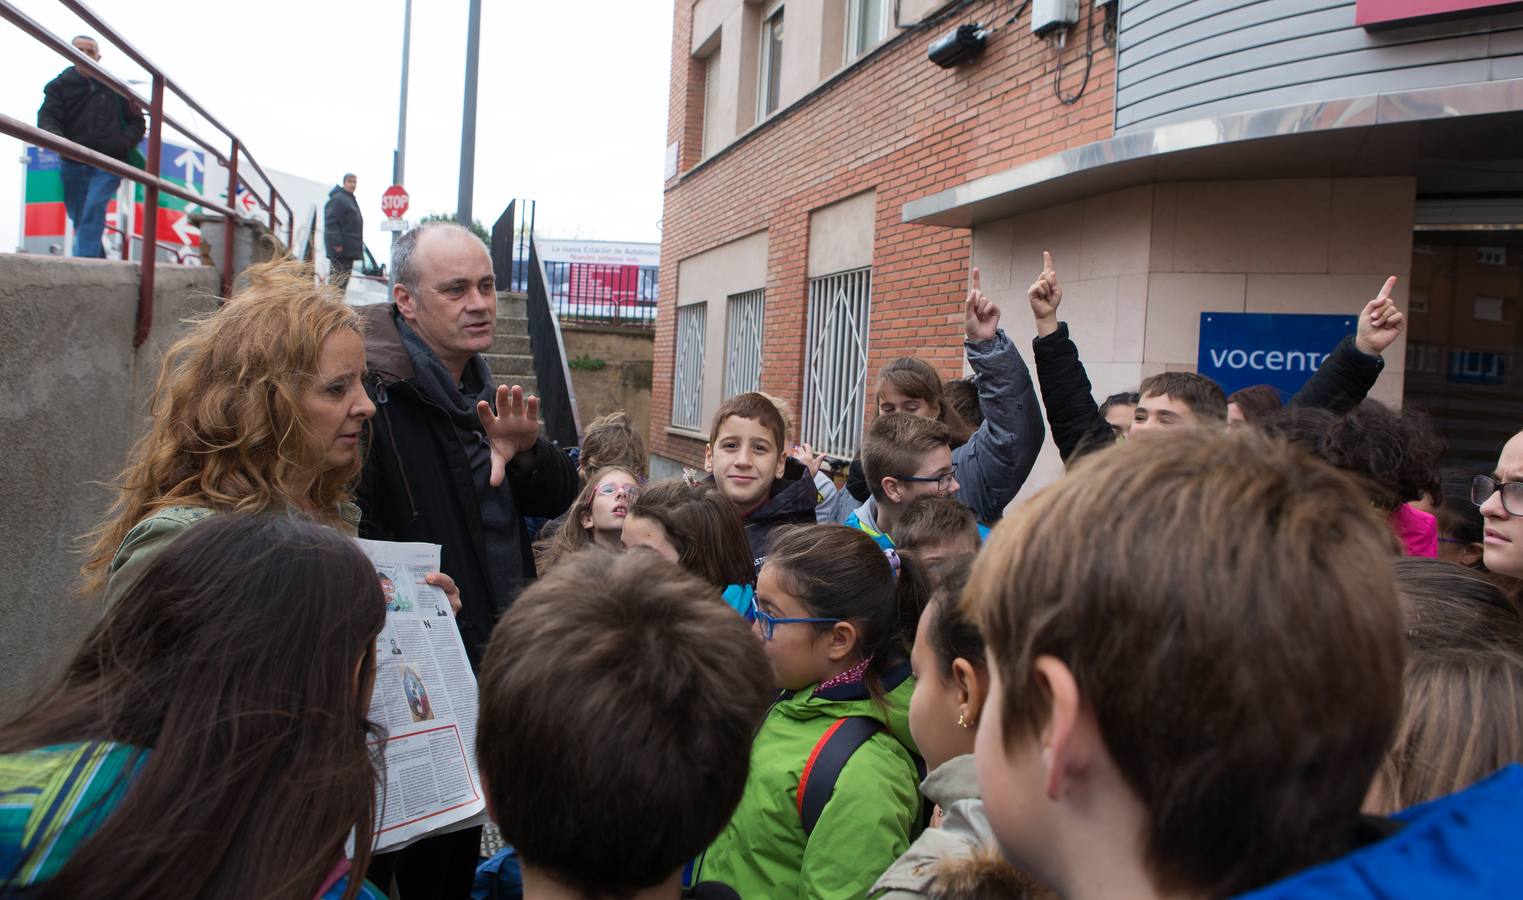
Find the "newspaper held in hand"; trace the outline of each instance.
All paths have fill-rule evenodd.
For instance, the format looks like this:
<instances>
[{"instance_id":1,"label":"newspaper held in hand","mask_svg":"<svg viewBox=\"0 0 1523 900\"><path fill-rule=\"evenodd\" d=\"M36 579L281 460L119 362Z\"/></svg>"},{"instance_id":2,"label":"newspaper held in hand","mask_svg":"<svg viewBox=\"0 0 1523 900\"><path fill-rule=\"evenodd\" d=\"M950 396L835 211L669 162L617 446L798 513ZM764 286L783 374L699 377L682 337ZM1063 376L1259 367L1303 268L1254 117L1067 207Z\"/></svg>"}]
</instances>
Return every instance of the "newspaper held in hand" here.
<instances>
[{"instance_id":1,"label":"newspaper held in hand","mask_svg":"<svg viewBox=\"0 0 1523 900\"><path fill-rule=\"evenodd\" d=\"M397 850L425 836L483 824L487 820L475 755L477 685L445 593L423 579L439 569L441 547L435 544L382 542L359 539L358 543L373 563L387 604L386 622L376 641L376 680L368 716L385 730L382 782L377 798L376 851Z\"/></svg>"}]
</instances>

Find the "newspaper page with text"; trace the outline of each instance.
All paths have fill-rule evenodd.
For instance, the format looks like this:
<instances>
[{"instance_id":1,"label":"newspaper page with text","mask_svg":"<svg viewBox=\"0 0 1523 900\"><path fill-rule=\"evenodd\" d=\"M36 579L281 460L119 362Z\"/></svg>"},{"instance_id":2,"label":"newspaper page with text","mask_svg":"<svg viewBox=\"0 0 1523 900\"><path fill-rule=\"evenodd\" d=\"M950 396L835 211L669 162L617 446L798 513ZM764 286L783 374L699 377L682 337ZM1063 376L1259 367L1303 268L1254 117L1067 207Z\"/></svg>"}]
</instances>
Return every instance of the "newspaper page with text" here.
<instances>
[{"instance_id":1,"label":"newspaper page with text","mask_svg":"<svg viewBox=\"0 0 1523 900\"><path fill-rule=\"evenodd\" d=\"M396 850L426 835L485 823L485 809L475 757L478 687L444 591L424 581L426 575L439 570L440 546L426 543L394 543L357 539L375 567L387 604L386 624L377 639L376 678L369 717L385 729L383 784L378 801L376 851Z\"/></svg>"}]
</instances>

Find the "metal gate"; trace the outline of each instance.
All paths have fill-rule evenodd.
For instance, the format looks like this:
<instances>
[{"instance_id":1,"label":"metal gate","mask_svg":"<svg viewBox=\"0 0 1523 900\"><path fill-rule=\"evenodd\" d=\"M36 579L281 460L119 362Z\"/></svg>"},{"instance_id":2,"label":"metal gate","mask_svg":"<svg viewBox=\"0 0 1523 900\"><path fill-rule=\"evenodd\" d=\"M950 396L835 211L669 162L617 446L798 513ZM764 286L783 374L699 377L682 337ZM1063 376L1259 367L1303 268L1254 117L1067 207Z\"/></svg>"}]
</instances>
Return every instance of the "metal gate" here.
<instances>
[{"instance_id":1,"label":"metal gate","mask_svg":"<svg viewBox=\"0 0 1523 900\"><path fill-rule=\"evenodd\" d=\"M725 398L759 389L763 334L764 290L757 290L729 296L727 306L727 340L723 394Z\"/></svg>"},{"instance_id":2,"label":"metal gate","mask_svg":"<svg viewBox=\"0 0 1523 900\"><path fill-rule=\"evenodd\" d=\"M853 458L858 448L865 412L868 330L870 310L871 268L864 268L811 279L809 287L809 314L803 410L803 438L818 452L845 459Z\"/></svg>"},{"instance_id":3,"label":"metal gate","mask_svg":"<svg viewBox=\"0 0 1523 900\"><path fill-rule=\"evenodd\" d=\"M706 303L696 303L678 309L676 328L676 345L672 418L672 427L699 429L702 401L704 357L704 340L706 324Z\"/></svg>"}]
</instances>

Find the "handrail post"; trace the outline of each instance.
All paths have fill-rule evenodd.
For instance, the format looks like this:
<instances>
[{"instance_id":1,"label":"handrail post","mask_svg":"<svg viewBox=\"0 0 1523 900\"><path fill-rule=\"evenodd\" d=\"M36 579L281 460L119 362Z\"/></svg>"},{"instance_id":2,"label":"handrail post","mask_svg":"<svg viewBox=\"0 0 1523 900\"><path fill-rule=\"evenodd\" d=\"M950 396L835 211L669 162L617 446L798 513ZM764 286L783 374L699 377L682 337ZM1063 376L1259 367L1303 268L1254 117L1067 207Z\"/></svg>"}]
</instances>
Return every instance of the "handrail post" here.
<instances>
[{"instance_id":1,"label":"handrail post","mask_svg":"<svg viewBox=\"0 0 1523 900\"><path fill-rule=\"evenodd\" d=\"M269 229L273 237L276 233L277 220L276 211L276 205L279 200L279 193L271 182L270 187L269 222Z\"/></svg>"},{"instance_id":2,"label":"handrail post","mask_svg":"<svg viewBox=\"0 0 1523 900\"><path fill-rule=\"evenodd\" d=\"M127 205L128 209L123 209L120 192L118 193L117 230L122 236L122 244L120 256L123 261L130 261L131 243L131 234L129 226L129 211L136 198L136 183L131 183L130 192L130 199Z\"/></svg>"},{"instance_id":3,"label":"handrail post","mask_svg":"<svg viewBox=\"0 0 1523 900\"><path fill-rule=\"evenodd\" d=\"M155 72L152 83L148 153L148 171L153 178L146 181L143 223L144 240L141 267L141 287L133 346L138 349L146 342L152 325L154 300L159 192L157 179L161 165L164 77Z\"/></svg>"},{"instance_id":4,"label":"handrail post","mask_svg":"<svg viewBox=\"0 0 1523 900\"><path fill-rule=\"evenodd\" d=\"M234 256L236 219L229 217L225 223L224 234L224 254L222 272L222 295L226 299L231 297L234 275ZM229 176L226 206L233 210L237 210L238 160L240 144L237 137L233 138L229 163Z\"/></svg>"}]
</instances>

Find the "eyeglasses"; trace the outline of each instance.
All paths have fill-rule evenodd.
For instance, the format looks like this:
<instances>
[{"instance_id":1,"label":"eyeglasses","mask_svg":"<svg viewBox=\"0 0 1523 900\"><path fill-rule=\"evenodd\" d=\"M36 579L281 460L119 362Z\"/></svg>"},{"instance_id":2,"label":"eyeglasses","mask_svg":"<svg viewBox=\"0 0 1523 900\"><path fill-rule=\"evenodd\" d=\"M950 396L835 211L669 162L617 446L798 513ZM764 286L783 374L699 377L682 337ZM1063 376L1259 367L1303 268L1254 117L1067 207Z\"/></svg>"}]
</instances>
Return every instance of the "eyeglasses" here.
<instances>
[{"instance_id":1,"label":"eyeglasses","mask_svg":"<svg viewBox=\"0 0 1523 900\"><path fill-rule=\"evenodd\" d=\"M920 483L936 483L938 492L945 494L950 492L955 482L955 472L948 471L938 475L928 476L897 476L898 480L902 481Z\"/></svg>"},{"instance_id":2,"label":"eyeglasses","mask_svg":"<svg viewBox=\"0 0 1523 900\"><path fill-rule=\"evenodd\" d=\"M1471 500L1479 508L1500 490L1502 506L1509 515L1523 515L1523 482L1499 482L1487 475L1476 475L1471 481Z\"/></svg>"},{"instance_id":3,"label":"eyeglasses","mask_svg":"<svg viewBox=\"0 0 1523 900\"><path fill-rule=\"evenodd\" d=\"M780 624L832 624L839 623L842 619L832 618L786 618L774 617L760 609L753 598L751 610L753 618L761 624L762 634L764 640L772 641L775 627Z\"/></svg>"},{"instance_id":4,"label":"eyeglasses","mask_svg":"<svg viewBox=\"0 0 1523 900\"><path fill-rule=\"evenodd\" d=\"M596 489L596 493L606 496L613 495L621 491L632 499L637 497L640 489L638 485L627 483L622 484L608 483L598 484Z\"/></svg>"}]
</instances>

